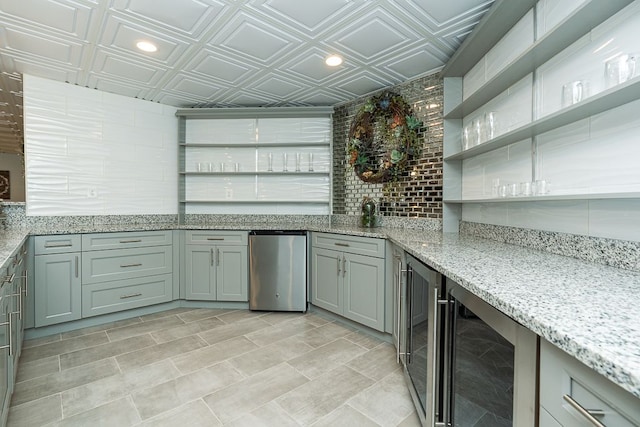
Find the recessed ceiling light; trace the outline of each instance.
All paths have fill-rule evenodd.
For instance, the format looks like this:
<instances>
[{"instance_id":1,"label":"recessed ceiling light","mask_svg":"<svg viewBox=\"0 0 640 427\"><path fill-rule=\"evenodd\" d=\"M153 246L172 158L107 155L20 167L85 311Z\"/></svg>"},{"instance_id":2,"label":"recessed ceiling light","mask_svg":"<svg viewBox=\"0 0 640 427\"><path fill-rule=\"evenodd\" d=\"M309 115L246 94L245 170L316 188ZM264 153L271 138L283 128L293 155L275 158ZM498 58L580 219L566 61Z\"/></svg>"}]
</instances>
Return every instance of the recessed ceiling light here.
<instances>
[{"instance_id":1,"label":"recessed ceiling light","mask_svg":"<svg viewBox=\"0 0 640 427\"><path fill-rule=\"evenodd\" d=\"M338 66L343 63L343 58L338 55L330 55L325 59L325 63L329 66L333 67Z\"/></svg>"},{"instance_id":2,"label":"recessed ceiling light","mask_svg":"<svg viewBox=\"0 0 640 427\"><path fill-rule=\"evenodd\" d=\"M135 45L141 50L147 52L156 52L157 50L157 46L150 42L146 41L140 41Z\"/></svg>"}]
</instances>

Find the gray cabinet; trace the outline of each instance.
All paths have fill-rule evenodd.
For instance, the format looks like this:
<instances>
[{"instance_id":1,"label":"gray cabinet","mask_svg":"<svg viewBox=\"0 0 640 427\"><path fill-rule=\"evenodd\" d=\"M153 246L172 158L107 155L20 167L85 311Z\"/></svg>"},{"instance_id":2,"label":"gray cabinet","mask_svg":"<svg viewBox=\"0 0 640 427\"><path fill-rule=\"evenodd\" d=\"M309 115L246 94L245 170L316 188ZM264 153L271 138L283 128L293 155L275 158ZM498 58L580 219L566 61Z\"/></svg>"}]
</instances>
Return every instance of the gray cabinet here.
<instances>
[{"instance_id":1,"label":"gray cabinet","mask_svg":"<svg viewBox=\"0 0 640 427\"><path fill-rule=\"evenodd\" d=\"M82 317L89 317L172 301L173 296L173 235L171 231L145 231L141 232L106 233L86 234L82 236Z\"/></svg>"},{"instance_id":2,"label":"gray cabinet","mask_svg":"<svg viewBox=\"0 0 640 427\"><path fill-rule=\"evenodd\" d=\"M640 425L640 400L552 344L545 340L541 340L540 349L540 414L541 426L552 425L558 425L566 427L589 425L598 425L589 419L594 419L608 427L630 427ZM547 424L542 423L546 418L555 421Z\"/></svg>"},{"instance_id":3,"label":"gray cabinet","mask_svg":"<svg viewBox=\"0 0 640 427\"><path fill-rule=\"evenodd\" d=\"M384 239L379 239L318 233L312 233L311 302L315 305L377 330L385 331L385 280Z\"/></svg>"},{"instance_id":4,"label":"gray cabinet","mask_svg":"<svg viewBox=\"0 0 640 427\"><path fill-rule=\"evenodd\" d=\"M185 276L186 284L185 295L187 300L225 301L236 301L243 302L248 301L248 265L247 232L202 232L188 231L186 236L185 265Z\"/></svg>"},{"instance_id":5,"label":"gray cabinet","mask_svg":"<svg viewBox=\"0 0 640 427\"><path fill-rule=\"evenodd\" d=\"M40 327L67 321L81 319L81 296L80 235L71 235L69 236L35 236L35 276L34 287L35 309L35 326Z\"/></svg>"},{"instance_id":6,"label":"gray cabinet","mask_svg":"<svg viewBox=\"0 0 640 427\"><path fill-rule=\"evenodd\" d=\"M11 310L9 294L10 290L8 286L3 286L0 290L0 403L2 410L0 424L4 426L6 423L11 397L11 393L12 377L10 364L11 354L10 347L9 318ZM1 270L0 274L6 275L6 270Z\"/></svg>"}]
</instances>

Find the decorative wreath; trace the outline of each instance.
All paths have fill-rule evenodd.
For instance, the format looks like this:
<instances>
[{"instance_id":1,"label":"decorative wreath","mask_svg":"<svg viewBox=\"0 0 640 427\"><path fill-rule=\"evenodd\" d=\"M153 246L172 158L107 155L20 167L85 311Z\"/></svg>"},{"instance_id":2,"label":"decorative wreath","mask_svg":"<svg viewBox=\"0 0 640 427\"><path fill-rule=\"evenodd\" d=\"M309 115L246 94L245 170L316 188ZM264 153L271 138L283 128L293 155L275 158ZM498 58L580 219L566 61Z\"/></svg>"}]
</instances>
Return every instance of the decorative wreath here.
<instances>
[{"instance_id":1,"label":"decorative wreath","mask_svg":"<svg viewBox=\"0 0 640 427\"><path fill-rule=\"evenodd\" d=\"M347 144L347 149L349 156L349 164L353 167L356 174L362 181L370 183L379 183L397 180L404 172L411 157L419 154L422 144L417 131L422 126L422 122L415 117L410 107L400 95L388 92L370 98L359 110L352 122L349 132Z\"/></svg>"}]
</instances>

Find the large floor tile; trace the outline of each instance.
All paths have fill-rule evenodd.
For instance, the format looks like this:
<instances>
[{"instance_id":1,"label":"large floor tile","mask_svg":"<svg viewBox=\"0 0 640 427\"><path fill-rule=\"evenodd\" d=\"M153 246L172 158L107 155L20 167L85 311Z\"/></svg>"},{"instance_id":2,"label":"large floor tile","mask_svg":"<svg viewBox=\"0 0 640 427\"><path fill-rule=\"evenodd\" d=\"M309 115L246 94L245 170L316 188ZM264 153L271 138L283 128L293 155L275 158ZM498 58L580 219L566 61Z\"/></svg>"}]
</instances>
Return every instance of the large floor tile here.
<instances>
[{"instance_id":1,"label":"large floor tile","mask_svg":"<svg viewBox=\"0 0 640 427\"><path fill-rule=\"evenodd\" d=\"M260 347L240 355L229 360L233 366L245 375L250 376L311 351L313 348L298 340L297 335L288 339L281 340L271 345Z\"/></svg>"},{"instance_id":2,"label":"large floor tile","mask_svg":"<svg viewBox=\"0 0 640 427\"><path fill-rule=\"evenodd\" d=\"M206 343L196 335L178 339L170 342L159 344L128 353L123 354L116 357L117 363L123 371L129 370L160 361L173 356L185 354L197 349L206 347Z\"/></svg>"},{"instance_id":3,"label":"large floor tile","mask_svg":"<svg viewBox=\"0 0 640 427\"><path fill-rule=\"evenodd\" d=\"M396 426L412 414L415 410L411 400L408 388L402 372L398 370L372 386L356 395L348 402L352 407L365 414L370 418L382 426Z\"/></svg>"},{"instance_id":4,"label":"large floor tile","mask_svg":"<svg viewBox=\"0 0 640 427\"><path fill-rule=\"evenodd\" d=\"M109 342L109 340L105 332L99 332L91 334L63 340L59 340L41 345L24 348L20 357L20 362L28 362L62 354L77 350L95 346Z\"/></svg>"},{"instance_id":5,"label":"large floor tile","mask_svg":"<svg viewBox=\"0 0 640 427\"><path fill-rule=\"evenodd\" d=\"M244 379L245 377L232 368L228 363L225 362L184 375L167 382L132 393L133 401L143 419L147 419L175 408L189 402L203 397Z\"/></svg>"},{"instance_id":6,"label":"large floor tile","mask_svg":"<svg viewBox=\"0 0 640 427\"><path fill-rule=\"evenodd\" d=\"M243 336L239 336L220 343L198 349L194 351L184 352L172 358L174 365L184 374L196 371L201 369L221 362L234 356L246 353L257 348L257 346Z\"/></svg>"},{"instance_id":7,"label":"large floor tile","mask_svg":"<svg viewBox=\"0 0 640 427\"><path fill-rule=\"evenodd\" d=\"M41 426L62 419L62 407L60 394L56 394L16 406L10 407L7 425L13 427L26 427Z\"/></svg>"},{"instance_id":8,"label":"large floor tile","mask_svg":"<svg viewBox=\"0 0 640 427\"><path fill-rule=\"evenodd\" d=\"M246 337L259 346L266 346L288 338L294 335L315 329L317 328L312 325L304 323L302 324L298 324L294 322L284 322L270 327L246 334Z\"/></svg>"},{"instance_id":9,"label":"large floor tile","mask_svg":"<svg viewBox=\"0 0 640 427\"><path fill-rule=\"evenodd\" d=\"M356 357L366 352L363 347L341 338L313 350L287 362L310 379L315 378L340 366L350 361Z\"/></svg>"},{"instance_id":10,"label":"large floor tile","mask_svg":"<svg viewBox=\"0 0 640 427\"><path fill-rule=\"evenodd\" d=\"M300 425L278 405L272 402L267 404L252 411L229 423L225 424L226 427L271 427L275 426L282 427L299 427Z\"/></svg>"},{"instance_id":11,"label":"large floor tile","mask_svg":"<svg viewBox=\"0 0 640 427\"><path fill-rule=\"evenodd\" d=\"M220 326L208 331L203 332L198 335L210 344L220 343L229 339L238 337L260 330L270 327L270 324L258 318L249 318L238 322Z\"/></svg>"},{"instance_id":12,"label":"large floor tile","mask_svg":"<svg viewBox=\"0 0 640 427\"><path fill-rule=\"evenodd\" d=\"M215 426L284 426L348 426L396 425L404 427L419 426L419 421L395 358L394 346L320 313L276 313L213 309L182 308L28 341L23 351L8 426L50 427L55 426Z\"/></svg>"},{"instance_id":13,"label":"large floor tile","mask_svg":"<svg viewBox=\"0 0 640 427\"><path fill-rule=\"evenodd\" d=\"M380 380L396 370L400 370L400 366L397 362L396 355L396 351L393 345L387 343L383 343L369 350L347 363L347 365L358 372L375 380Z\"/></svg>"},{"instance_id":14,"label":"large floor tile","mask_svg":"<svg viewBox=\"0 0 640 427\"><path fill-rule=\"evenodd\" d=\"M121 427L133 426L139 423L140 419L130 399L126 398L122 398L68 418L64 418L60 421L51 424L51 427L112 427L116 426Z\"/></svg>"},{"instance_id":15,"label":"large floor tile","mask_svg":"<svg viewBox=\"0 0 640 427\"><path fill-rule=\"evenodd\" d=\"M174 427L178 426L191 427L217 427L223 425L215 416L207 405L200 399L185 404L173 410L163 413L138 425L142 427Z\"/></svg>"},{"instance_id":16,"label":"large floor tile","mask_svg":"<svg viewBox=\"0 0 640 427\"><path fill-rule=\"evenodd\" d=\"M157 344L147 333L146 335L138 336L117 341L98 345L87 349L78 350L60 355L60 365L62 370L64 370L111 357L145 348Z\"/></svg>"},{"instance_id":17,"label":"large floor tile","mask_svg":"<svg viewBox=\"0 0 640 427\"><path fill-rule=\"evenodd\" d=\"M23 346L23 350L29 348L51 343L56 342L61 340L61 334L53 334L47 336L25 340L24 339Z\"/></svg>"},{"instance_id":18,"label":"large floor tile","mask_svg":"<svg viewBox=\"0 0 640 427\"><path fill-rule=\"evenodd\" d=\"M151 335L157 343L162 343L172 341L181 338L210 330L223 325L228 325L216 317L211 317L187 323L163 330L152 332ZM184 313L189 315L190 312Z\"/></svg>"},{"instance_id":19,"label":"large floor tile","mask_svg":"<svg viewBox=\"0 0 640 427\"><path fill-rule=\"evenodd\" d=\"M19 368L16 380L16 382L21 382L35 378L51 374L60 371L60 361L59 356L52 356L41 359L37 359L31 362L19 361Z\"/></svg>"},{"instance_id":20,"label":"large floor tile","mask_svg":"<svg viewBox=\"0 0 640 427\"><path fill-rule=\"evenodd\" d=\"M139 390L151 387L179 377L179 373L169 360L163 361L123 373L114 375L62 392L62 404L64 416L68 417L91 409L124 397Z\"/></svg>"},{"instance_id":21,"label":"large floor tile","mask_svg":"<svg viewBox=\"0 0 640 427\"><path fill-rule=\"evenodd\" d=\"M348 405L343 405L311 425L314 427L356 426L359 427L379 427L379 424L373 421L360 412Z\"/></svg>"},{"instance_id":22,"label":"large floor tile","mask_svg":"<svg viewBox=\"0 0 640 427\"><path fill-rule=\"evenodd\" d=\"M223 423L227 423L248 413L287 393L308 381L305 377L287 364L281 364L207 396L203 399Z\"/></svg>"},{"instance_id":23,"label":"large floor tile","mask_svg":"<svg viewBox=\"0 0 640 427\"><path fill-rule=\"evenodd\" d=\"M14 406L48 396L120 373L119 369L114 359L107 359L64 371L63 371L17 383L13 395L11 405Z\"/></svg>"},{"instance_id":24,"label":"large floor tile","mask_svg":"<svg viewBox=\"0 0 640 427\"><path fill-rule=\"evenodd\" d=\"M158 331L183 324L185 323L176 315L171 315L157 318L146 319L148 320L134 325L116 328L107 330L107 334L110 340L114 341L146 334L151 332Z\"/></svg>"},{"instance_id":25,"label":"large floor tile","mask_svg":"<svg viewBox=\"0 0 640 427\"><path fill-rule=\"evenodd\" d=\"M276 402L282 407L301 425L310 425L318 419L327 415L345 403L357 393L375 382L345 366L341 366L299 387L295 390L277 399Z\"/></svg>"}]
</instances>

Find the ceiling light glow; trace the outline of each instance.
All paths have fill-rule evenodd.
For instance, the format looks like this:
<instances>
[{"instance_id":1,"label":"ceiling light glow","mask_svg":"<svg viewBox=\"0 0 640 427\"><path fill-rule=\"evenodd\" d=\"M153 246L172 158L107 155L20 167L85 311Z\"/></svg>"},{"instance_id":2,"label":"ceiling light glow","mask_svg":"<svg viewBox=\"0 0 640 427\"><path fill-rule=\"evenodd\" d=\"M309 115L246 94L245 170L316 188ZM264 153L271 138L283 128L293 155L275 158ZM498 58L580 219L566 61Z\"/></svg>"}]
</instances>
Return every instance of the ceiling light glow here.
<instances>
[{"instance_id":1,"label":"ceiling light glow","mask_svg":"<svg viewBox=\"0 0 640 427\"><path fill-rule=\"evenodd\" d=\"M338 55L330 55L325 59L325 63L329 66L333 67L338 66L343 63L343 59Z\"/></svg>"},{"instance_id":2,"label":"ceiling light glow","mask_svg":"<svg viewBox=\"0 0 640 427\"><path fill-rule=\"evenodd\" d=\"M145 52L156 52L157 50L157 46L152 43L148 41L138 41L136 45L139 49Z\"/></svg>"}]
</instances>

